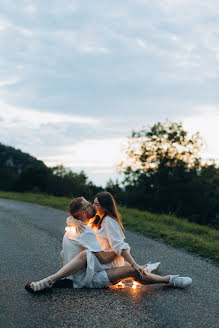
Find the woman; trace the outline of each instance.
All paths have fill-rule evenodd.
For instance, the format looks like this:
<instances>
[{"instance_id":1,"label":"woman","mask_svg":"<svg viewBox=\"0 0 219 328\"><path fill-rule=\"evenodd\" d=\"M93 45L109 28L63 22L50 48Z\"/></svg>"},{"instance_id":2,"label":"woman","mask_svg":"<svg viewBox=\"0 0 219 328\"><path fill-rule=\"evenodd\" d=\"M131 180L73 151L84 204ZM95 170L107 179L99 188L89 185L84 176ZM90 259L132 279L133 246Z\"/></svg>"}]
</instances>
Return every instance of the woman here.
<instances>
[{"instance_id":1,"label":"woman","mask_svg":"<svg viewBox=\"0 0 219 328\"><path fill-rule=\"evenodd\" d=\"M40 281L31 283L24 288L31 292L36 292L52 286L57 281L81 270L85 266L90 267L90 262L94 261L98 262L98 267L97 271L106 271L108 276L109 283L108 285L116 283L121 280L130 277L134 278L144 284L163 283L169 284L178 287L186 287L191 285L191 279L187 277L168 276L162 277L148 272L146 273L145 267L138 265L130 254L130 248L128 244L124 242L124 229L122 224L121 217L118 212L114 198L109 192L100 192L94 197L93 206L96 212L96 216L90 220L89 224L95 233L100 244L105 252L113 251L117 256L115 260L108 264L102 264L98 261L91 258L96 258L94 254L83 251L71 260L67 260L68 263L60 270L56 273ZM81 220L73 219L68 219L68 224L74 223L79 229L83 228ZM73 217L75 212L70 203L70 213ZM92 283L87 283L85 287L93 287ZM89 202L87 206L83 205L82 210L89 206ZM64 251L64 257L67 258L68 254ZM98 282L94 287L99 287ZM70 235L64 238L70 239ZM129 263L125 266L125 261ZM91 272L94 276L95 272Z\"/></svg>"}]
</instances>

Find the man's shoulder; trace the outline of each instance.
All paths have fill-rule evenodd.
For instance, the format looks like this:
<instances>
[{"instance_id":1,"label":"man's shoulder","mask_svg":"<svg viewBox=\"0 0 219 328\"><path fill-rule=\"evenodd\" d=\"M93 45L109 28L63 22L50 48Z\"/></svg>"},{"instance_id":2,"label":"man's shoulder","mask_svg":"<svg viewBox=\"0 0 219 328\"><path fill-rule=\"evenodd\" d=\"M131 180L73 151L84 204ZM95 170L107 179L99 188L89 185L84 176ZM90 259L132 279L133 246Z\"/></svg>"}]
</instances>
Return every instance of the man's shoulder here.
<instances>
[{"instance_id":1,"label":"man's shoulder","mask_svg":"<svg viewBox=\"0 0 219 328\"><path fill-rule=\"evenodd\" d=\"M82 233L78 234L78 242L81 246L86 248L93 252L98 252L102 251L102 248L99 243L94 232L93 231L90 227L86 226L84 231Z\"/></svg>"}]
</instances>

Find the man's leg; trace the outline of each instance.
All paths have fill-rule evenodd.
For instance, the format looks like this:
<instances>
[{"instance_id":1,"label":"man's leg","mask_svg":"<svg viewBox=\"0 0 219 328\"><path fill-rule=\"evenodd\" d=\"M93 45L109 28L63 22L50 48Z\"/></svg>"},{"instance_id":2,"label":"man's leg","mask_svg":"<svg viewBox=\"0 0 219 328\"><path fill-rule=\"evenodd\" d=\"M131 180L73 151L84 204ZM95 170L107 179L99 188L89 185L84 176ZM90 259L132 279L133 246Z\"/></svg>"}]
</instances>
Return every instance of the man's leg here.
<instances>
[{"instance_id":1,"label":"man's leg","mask_svg":"<svg viewBox=\"0 0 219 328\"><path fill-rule=\"evenodd\" d=\"M30 283L25 286L25 289L30 292L37 292L46 288L51 288L56 281L60 280L69 276L70 275L79 271L86 265L87 261L87 255L86 250L85 250L81 252L76 256L69 262L62 267L59 271L54 274L47 277L42 280Z\"/></svg>"},{"instance_id":2,"label":"man's leg","mask_svg":"<svg viewBox=\"0 0 219 328\"><path fill-rule=\"evenodd\" d=\"M164 283L168 283L170 278L170 276L166 276L164 277L156 275L152 273L148 273L148 272L141 277L140 275L133 267L129 266L122 266L124 267L112 268L106 270L109 279L112 284L115 284L122 280L126 279L127 278L132 278L139 282L143 284L149 284Z\"/></svg>"}]
</instances>

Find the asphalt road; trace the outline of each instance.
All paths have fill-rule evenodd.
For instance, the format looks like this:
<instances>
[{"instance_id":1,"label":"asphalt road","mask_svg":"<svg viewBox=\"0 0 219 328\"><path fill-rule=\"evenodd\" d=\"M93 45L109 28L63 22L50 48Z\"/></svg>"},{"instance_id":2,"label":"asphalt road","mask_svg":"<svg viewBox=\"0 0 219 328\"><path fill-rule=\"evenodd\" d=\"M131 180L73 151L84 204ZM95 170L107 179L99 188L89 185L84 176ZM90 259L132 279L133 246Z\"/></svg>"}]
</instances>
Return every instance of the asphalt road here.
<instances>
[{"instance_id":1,"label":"asphalt road","mask_svg":"<svg viewBox=\"0 0 219 328\"><path fill-rule=\"evenodd\" d=\"M149 261L162 261L162 266L159 273L165 275L170 273L191 276L194 284L189 288L184 290L169 288L162 285L147 286L141 289L133 290L129 288L119 290L101 289L56 289L47 294L39 295L33 295L26 292L24 288L25 283L33 280L37 280L46 276L57 270L61 264L59 256L67 213L38 205L31 204L8 200L0 199L0 245L1 249L0 264L0 328L19 327L42 327L89 327L126 328L135 327L196 328L219 328L218 308L219 286L219 268L213 263L181 250L178 250L164 244L132 232L126 232L127 240L131 247L132 254L141 265Z\"/></svg>"}]
</instances>

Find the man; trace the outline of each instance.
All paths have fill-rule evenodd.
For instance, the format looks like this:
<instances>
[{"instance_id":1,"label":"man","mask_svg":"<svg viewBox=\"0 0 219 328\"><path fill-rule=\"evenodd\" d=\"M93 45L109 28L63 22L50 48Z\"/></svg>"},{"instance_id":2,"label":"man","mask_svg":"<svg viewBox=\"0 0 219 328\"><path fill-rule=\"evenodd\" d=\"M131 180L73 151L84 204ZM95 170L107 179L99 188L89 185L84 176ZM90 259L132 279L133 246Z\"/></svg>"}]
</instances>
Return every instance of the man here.
<instances>
[{"instance_id":1,"label":"man","mask_svg":"<svg viewBox=\"0 0 219 328\"><path fill-rule=\"evenodd\" d=\"M104 252L97 240L95 235L90 227L86 226L89 221L95 214L92 206L84 197L80 197L73 200L70 205L70 214L85 224L84 230L81 234L75 231L67 231L63 239L63 250L65 259L67 263L63 268L56 273L42 280L26 285L25 288L30 292L36 292L45 288L51 287L59 280L72 274L71 278L73 281L73 287L78 288L86 287L93 288L104 288L116 283L125 278L131 277L144 284L164 283L182 288L187 287L192 283L191 279L187 277L169 276L162 277L148 272L145 274L142 267L137 264L129 253L129 246L125 243L122 254L126 261L132 265L130 265L119 267L107 268L107 264L116 258L114 252Z\"/></svg>"}]
</instances>

